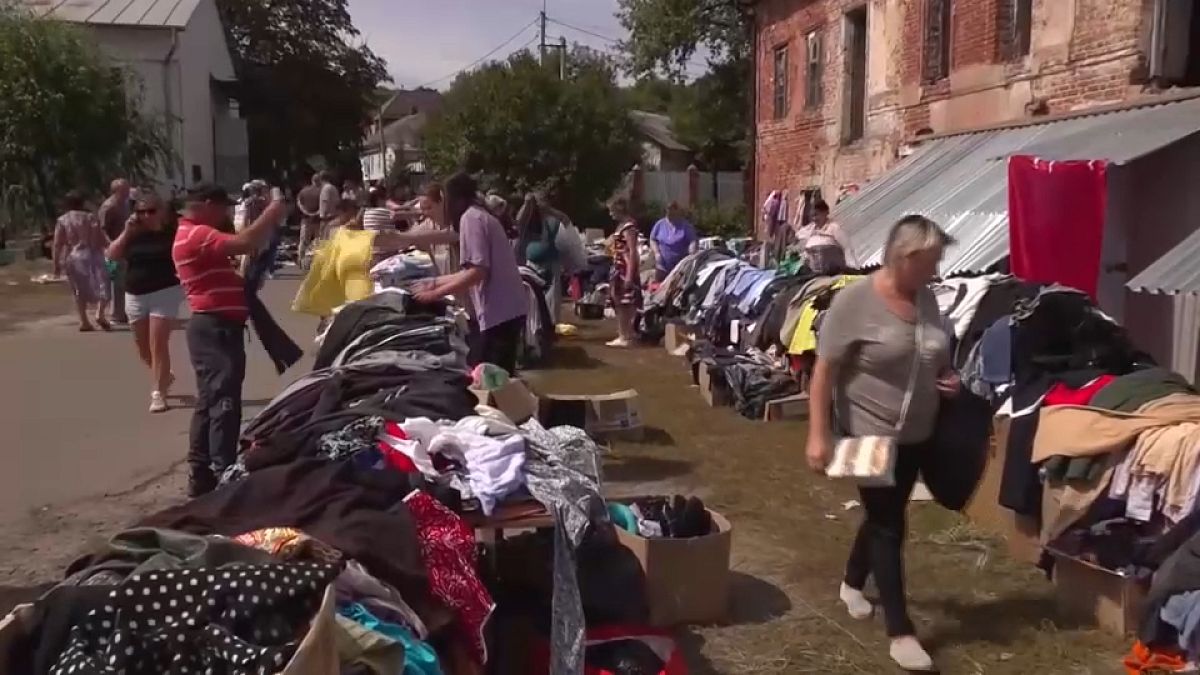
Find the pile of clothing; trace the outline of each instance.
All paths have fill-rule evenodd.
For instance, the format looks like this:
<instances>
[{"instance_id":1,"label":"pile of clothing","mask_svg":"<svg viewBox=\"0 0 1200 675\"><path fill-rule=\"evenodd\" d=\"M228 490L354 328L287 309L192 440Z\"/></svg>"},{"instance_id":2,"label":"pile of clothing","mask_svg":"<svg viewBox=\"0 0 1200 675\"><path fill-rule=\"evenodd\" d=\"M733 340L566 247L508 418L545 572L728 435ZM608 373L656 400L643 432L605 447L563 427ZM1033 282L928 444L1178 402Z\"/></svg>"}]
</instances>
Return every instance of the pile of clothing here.
<instances>
[{"instance_id":1,"label":"pile of clothing","mask_svg":"<svg viewBox=\"0 0 1200 675\"><path fill-rule=\"evenodd\" d=\"M518 424L495 409L479 406L466 365L465 323L453 307L420 305L408 294L389 291L347 305L336 314L322 340L315 370L289 385L244 428L241 459L222 476L222 487L207 495L148 516L71 565L64 581L33 605L20 609L17 645L6 653L10 672L33 673L359 673L364 674L482 672L489 658L485 631L496 604L480 565L473 526L504 505L539 504L555 518L551 557L554 673L581 672L585 657L585 620L577 576L579 547L612 527L599 491L598 447L581 428L544 428L535 418Z\"/></svg>"},{"instance_id":2,"label":"pile of clothing","mask_svg":"<svg viewBox=\"0 0 1200 675\"><path fill-rule=\"evenodd\" d=\"M730 347L716 347L706 341L700 341L694 345L688 356L694 383L699 383L701 369L706 369L712 380L729 392L735 410L748 419L763 420L768 402L800 393L801 384L789 371L786 362L752 347L743 351Z\"/></svg>"},{"instance_id":3,"label":"pile of clothing","mask_svg":"<svg viewBox=\"0 0 1200 675\"><path fill-rule=\"evenodd\" d=\"M642 498L629 504L613 503L609 505L610 514L615 524L628 532L647 538L675 538L682 539L706 536L713 533L715 528L711 514L700 499L695 497L686 498L676 494L673 498L661 497Z\"/></svg>"},{"instance_id":4,"label":"pile of clothing","mask_svg":"<svg viewBox=\"0 0 1200 675\"><path fill-rule=\"evenodd\" d=\"M373 265L375 231L339 228L329 239L318 246L309 269L293 302L293 310L325 319L341 311L350 304L365 300L380 292L409 290L415 283L436 277L437 269L433 259L427 253L409 250L393 255ZM547 302L546 283L535 269L523 265L520 270L528 303L527 320L522 336L518 362L525 367L537 366L547 358L555 337L555 328Z\"/></svg>"}]
</instances>

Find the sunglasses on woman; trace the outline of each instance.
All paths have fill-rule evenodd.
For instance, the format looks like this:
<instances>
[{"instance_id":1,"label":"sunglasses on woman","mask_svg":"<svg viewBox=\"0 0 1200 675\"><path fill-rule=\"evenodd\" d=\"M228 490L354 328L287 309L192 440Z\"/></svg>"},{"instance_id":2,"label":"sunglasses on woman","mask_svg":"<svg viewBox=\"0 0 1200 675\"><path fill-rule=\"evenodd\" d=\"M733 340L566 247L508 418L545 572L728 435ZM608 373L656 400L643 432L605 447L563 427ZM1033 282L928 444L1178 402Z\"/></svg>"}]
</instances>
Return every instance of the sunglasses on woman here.
<instances>
[{"instance_id":1,"label":"sunglasses on woman","mask_svg":"<svg viewBox=\"0 0 1200 675\"><path fill-rule=\"evenodd\" d=\"M146 215L152 215L158 212L158 208L150 208L146 209L136 209L135 214L139 216Z\"/></svg>"}]
</instances>

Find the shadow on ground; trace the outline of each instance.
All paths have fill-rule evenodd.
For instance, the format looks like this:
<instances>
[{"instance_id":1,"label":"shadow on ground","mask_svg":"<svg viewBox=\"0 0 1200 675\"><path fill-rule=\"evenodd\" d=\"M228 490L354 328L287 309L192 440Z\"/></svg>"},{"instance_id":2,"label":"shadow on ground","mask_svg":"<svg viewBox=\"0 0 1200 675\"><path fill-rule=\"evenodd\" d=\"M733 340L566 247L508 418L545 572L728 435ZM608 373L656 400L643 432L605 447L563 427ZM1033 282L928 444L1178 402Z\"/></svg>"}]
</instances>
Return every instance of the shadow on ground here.
<instances>
[{"instance_id":1,"label":"shadow on ground","mask_svg":"<svg viewBox=\"0 0 1200 675\"><path fill-rule=\"evenodd\" d=\"M792 610L792 603L785 592L770 582L741 572L733 572L731 576L731 602L728 621L722 627L753 626L768 623L784 616ZM678 635L679 645L686 657L690 673L718 675L730 671L720 669L705 655L704 650L707 640L696 628L685 628Z\"/></svg>"}]
</instances>

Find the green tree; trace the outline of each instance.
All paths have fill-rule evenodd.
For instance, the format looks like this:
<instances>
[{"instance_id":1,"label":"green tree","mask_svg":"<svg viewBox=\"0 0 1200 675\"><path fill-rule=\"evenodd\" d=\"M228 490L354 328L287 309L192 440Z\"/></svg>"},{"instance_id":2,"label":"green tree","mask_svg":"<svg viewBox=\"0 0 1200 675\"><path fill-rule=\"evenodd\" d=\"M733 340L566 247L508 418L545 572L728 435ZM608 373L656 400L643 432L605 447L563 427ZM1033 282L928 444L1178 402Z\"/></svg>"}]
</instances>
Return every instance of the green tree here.
<instances>
[{"instance_id":1,"label":"green tree","mask_svg":"<svg viewBox=\"0 0 1200 675\"><path fill-rule=\"evenodd\" d=\"M662 75L678 83L686 77L689 67L703 52L708 62L709 72L671 96L669 110L677 137L696 151L705 168L715 170L736 170L743 167L748 155L752 121L749 114L753 89L751 7L749 0L619 0L618 18L630 35L620 46L626 57L626 69L630 75L652 83L644 86L651 92L659 91L659 85L653 83Z\"/></svg>"},{"instance_id":2,"label":"green tree","mask_svg":"<svg viewBox=\"0 0 1200 675\"><path fill-rule=\"evenodd\" d=\"M270 2L239 0L217 0L237 61L240 89L239 98L250 136L250 162L253 175L275 178L302 165L307 158L320 155L332 163L358 151L364 129L376 111L376 88L389 80L384 62L360 41L360 34L352 23L346 0L274 0Z\"/></svg>"},{"instance_id":3,"label":"green tree","mask_svg":"<svg viewBox=\"0 0 1200 675\"><path fill-rule=\"evenodd\" d=\"M629 38L620 45L627 56L627 70L636 76L661 72L674 79L682 79L686 74L688 65L703 49L711 63L729 63L749 60L751 55L751 15L753 0L618 0L619 6L617 17L629 33Z\"/></svg>"},{"instance_id":4,"label":"green tree","mask_svg":"<svg viewBox=\"0 0 1200 675\"><path fill-rule=\"evenodd\" d=\"M530 54L522 52L501 63L491 63L457 78L445 96L442 112L428 127L425 140L428 161L437 173L446 174L462 168L482 174L489 186L511 193L546 191L558 206L582 222L594 217L602 202L612 194L639 156L635 132L626 103L615 83L615 69L609 60L593 52L576 47L568 58L565 81L559 79L557 70L541 66Z\"/></svg>"},{"instance_id":5,"label":"green tree","mask_svg":"<svg viewBox=\"0 0 1200 675\"><path fill-rule=\"evenodd\" d=\"M712 64L709 72L681 90L672 102L669 111L676 136L686 145L693 149L702 168L715 171L738 171L744 167L748 154L748 131L752 128L746 99L747 63L739 61L727 63Z\"/></svg>"},{"instance_id":6,"label":"green tree","mask_svg":"<svg viewBox=\"0 0 1200 675\"><path fill-rule=\"evenodd\" d=\"M11 2L0 0L0 185L5 212L19 212L32 206L47 216L53 215L55 199L71 188L97 189L117 174L144 181L170 161L170 145L163 120L144 116L137 96L131 100L126 92L137 88L130 75L106 60L86 34L77 27L51 19L36 18ZM21 206L14 201L20 197L37 201Z\"/></svg>"}]
</instances>

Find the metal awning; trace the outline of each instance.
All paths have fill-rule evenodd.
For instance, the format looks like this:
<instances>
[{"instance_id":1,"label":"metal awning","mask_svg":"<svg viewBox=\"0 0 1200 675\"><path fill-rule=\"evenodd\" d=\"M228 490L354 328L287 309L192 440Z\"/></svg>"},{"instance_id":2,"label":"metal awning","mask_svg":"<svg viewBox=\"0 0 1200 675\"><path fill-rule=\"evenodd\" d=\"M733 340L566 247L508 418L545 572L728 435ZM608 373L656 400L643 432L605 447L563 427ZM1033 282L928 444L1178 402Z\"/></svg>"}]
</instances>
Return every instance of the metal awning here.
<instances>
[{"instance_id":1,"label":"metal awning","mask_svg":"<svg viewBox=\"0 0 1200 675\"><path fill-rule=\"evenodd\" d=\"M1200 293L1200 231L1198 229L1127 283L1126 287L1135 291L1150 293L1175 294L1184 293Z\"/></svg>"},{"instance_id":2,"label":"metal awning","mask_svg":"<svg viewBox=\"0 0 1200 675\"><path fill-rule=\"evenodd\" d=\"M923 214L935 220L959 241L947 253L941 269L942 274L983 269L1008 256L1007 158L1021 153L1049 160L1102 160L1123 165L1200 131L1200 98L1184 100L1026 125L939 137L927 141L915 153L835 208L834 216L848 234L859 261L867 265L880 263L887 234L893 223L906 214Z\"/></svg>"}]
</instances>

